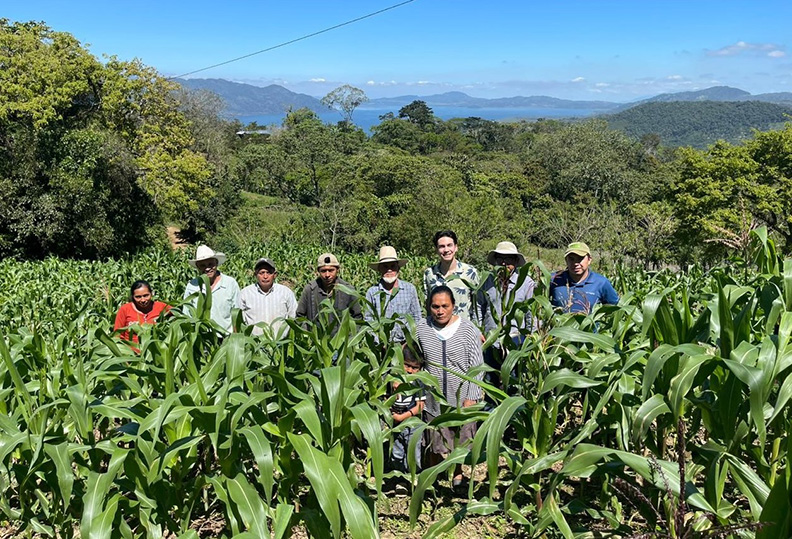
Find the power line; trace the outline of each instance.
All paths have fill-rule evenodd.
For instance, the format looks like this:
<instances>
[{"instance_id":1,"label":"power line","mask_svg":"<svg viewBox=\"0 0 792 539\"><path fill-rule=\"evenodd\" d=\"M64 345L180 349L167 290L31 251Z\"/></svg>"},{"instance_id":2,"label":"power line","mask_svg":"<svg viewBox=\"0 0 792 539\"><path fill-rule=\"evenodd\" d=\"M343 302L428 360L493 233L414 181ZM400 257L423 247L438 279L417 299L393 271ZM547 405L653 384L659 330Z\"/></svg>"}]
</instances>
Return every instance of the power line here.
<instances>
[{"instance_id":1,"label":"power line","mask_svg":"<svg viewBox=\"0 0 792 539\"><path fill-rule=\"evenodd\" d=\"M285 42L251 53L212 65L179 75L175 77L170 77L169 80L183 77L208 70L244 59L276 49L331 31L383 13L400 7L415 1L416 0L407 0L379 10L347 21Z\"/></svg>"}]
</instances>

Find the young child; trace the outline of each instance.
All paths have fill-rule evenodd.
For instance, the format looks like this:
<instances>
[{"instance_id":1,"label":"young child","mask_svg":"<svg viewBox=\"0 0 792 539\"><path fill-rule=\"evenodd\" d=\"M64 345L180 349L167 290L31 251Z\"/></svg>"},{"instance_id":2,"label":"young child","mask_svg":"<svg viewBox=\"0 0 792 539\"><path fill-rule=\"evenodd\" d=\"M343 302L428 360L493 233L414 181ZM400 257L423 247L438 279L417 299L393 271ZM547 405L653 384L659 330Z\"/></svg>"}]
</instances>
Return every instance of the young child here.
<instances>
[{"instance_id":1,"label":"young child","mask_svg":"<svg viewBox=\"0 0 792 539\"><path fill-rule=\"evenodd\" d=\"M425 391L420 381L414 381L410 386L420 388L416 391L398 392L396 400L391 409L394 427L412 416L421 417L425 400ZM409 445L416 429L412 427L408 427L401 430L394 436L391 451L391 468L405 472L409 471L408 457ZM422 358L411 352L409 348L404 347L403 351L404 359L404 369L407 374L414 374L420 371L422 367ZM421 467L421 445L420 440L416 445L415 454L418 471ZM400 385L399 381L393 381L391 389L395 392Z\"/></svg>"}]
</instances>

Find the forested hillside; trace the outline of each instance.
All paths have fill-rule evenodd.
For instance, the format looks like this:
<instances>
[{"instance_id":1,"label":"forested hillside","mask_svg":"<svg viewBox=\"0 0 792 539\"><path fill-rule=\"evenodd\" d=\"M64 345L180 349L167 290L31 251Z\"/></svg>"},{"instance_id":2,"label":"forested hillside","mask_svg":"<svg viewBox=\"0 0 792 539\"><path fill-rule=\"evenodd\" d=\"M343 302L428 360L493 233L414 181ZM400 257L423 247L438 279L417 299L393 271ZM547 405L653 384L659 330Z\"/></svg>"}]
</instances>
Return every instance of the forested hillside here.
<instances>
[{"instance_id":1,"label":"forested hillside","mask_svg":"<svg viewBox=\"0 0 792 539\"><path fill-rule=\"evenodd\" d=\"M0 32L0 114L0 179L5 195L0 203L0 255L34 259L51 254L89 259L124 254L164 240L164 225L176 226L189 239L206 239L221 247L243 246L252 241L280 239L369 253L385 242L415 253L429 254L431 231L451 226L459 233L464 257L477 257L506 237L525 247L557 248L579 238L590 242L598 255L653 267L659 264L715 261L734 253L744 255L749 231L764 223L785 251L792 247L789 194L792 174L791 126L753 135L750 130L784 122L783 108L765 103L649 103L605 121L500 123L477 118L440 121L427 104L419 99L382 118L370 136L349 122L325 124L309 109L296 110L270 135L235 136L243 126L221 120L222 102L213 93L183 91L140 62L99 61L69 34L53 31L39 23L1 23ZM639 131L641 118L666 121L670 134L701 127L704 115L723 119L723 124L709 124L712 138L724 138L728 126L740 125L748 139L735 145L723 141L705 150L675 150L666 131ZM351 119L365 94L347 86L324 100ZM615 129L627 117L634 121L629 134Z\"/></svg>"},{"instance_id":2,"label":"forested hillside","mask_svg":"<svg viewBox=\"0 0 792 539\"><path fill-rule=\"evenodd\" d=\"M718 101L685 102L681 101L658 102L644 103L607 117L608 122L612 128L622 130L629 135L638 138L651 134L659 136L663 144L669 146L689 146L703 148L719 140L735 143L751 137L754 129L764 131L780 127L784 122L788 121L792 112L792 106L755 101L726 102Z\"/></svg>"}]
</instances>

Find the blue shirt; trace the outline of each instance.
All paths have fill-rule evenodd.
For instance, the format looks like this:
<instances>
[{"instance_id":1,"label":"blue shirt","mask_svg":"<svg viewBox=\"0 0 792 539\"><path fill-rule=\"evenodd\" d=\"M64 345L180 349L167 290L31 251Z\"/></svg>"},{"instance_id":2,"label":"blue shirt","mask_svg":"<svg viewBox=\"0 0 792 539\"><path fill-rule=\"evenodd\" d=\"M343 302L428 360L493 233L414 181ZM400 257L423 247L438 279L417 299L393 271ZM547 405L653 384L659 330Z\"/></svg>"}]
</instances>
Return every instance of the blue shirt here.
<instances>
[{"instance_id":1,"label":"blue shirt","mask_svg":"<svg viewBox=\"0 0 792 539\"><path fill-rule=\"evenodd\" d=\"M562 308L564 312L582 313L590 313L596 303L617 304L619 300L619 296L607 278L589 269L587 278L576 283L570 279L568 270L554 274L550 284L550 298L553 305Z\"/></svg>"},{"instance_id":2,"label":"blue shirt","mask_svg":"<svg viewBox=\"0 0 792 539\"><path fill-rule=\"evenodd\" d=\"M410 314L416 323L423 318L415 287L410 283L399 279L397 288L391 292L387 291L382 284L382 280L367 290L366 298L373 306L374 310L367 308L364 312L364 317L367 321L371 321L378 317L382 307L382 301L386 300L385 316L389 318L400 315ZM404 342L405 338L400 324L396 324L393 328L390 337L392 342ZM405 319L400 316L401 321Z\"/></svg>"}]
</instances>

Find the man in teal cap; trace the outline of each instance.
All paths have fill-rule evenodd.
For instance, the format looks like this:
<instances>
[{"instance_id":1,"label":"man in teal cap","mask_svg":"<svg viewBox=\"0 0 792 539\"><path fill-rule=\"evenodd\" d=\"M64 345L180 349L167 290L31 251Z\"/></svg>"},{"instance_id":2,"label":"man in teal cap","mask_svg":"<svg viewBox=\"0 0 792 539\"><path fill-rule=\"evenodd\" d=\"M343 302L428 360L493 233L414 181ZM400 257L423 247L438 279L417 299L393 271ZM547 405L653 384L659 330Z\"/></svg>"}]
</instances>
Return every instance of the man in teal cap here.
<instances>
[{"instance_id":1,"label":"man in teal cap","mask_svg":"<svg viewBox=\"0 0 792 539\"><path fill-rule=\"evenodd\" d=\"M562 308L564 312L583 313L590 313L596 303L617 304L619 300L619 296L607 278L589 269L591 261L590 248L584 242L574 242L569 244L565 253L565 258L567 269L554 275L550 284L550 298L553 305Z\"/></svg>"}]
</instances>

